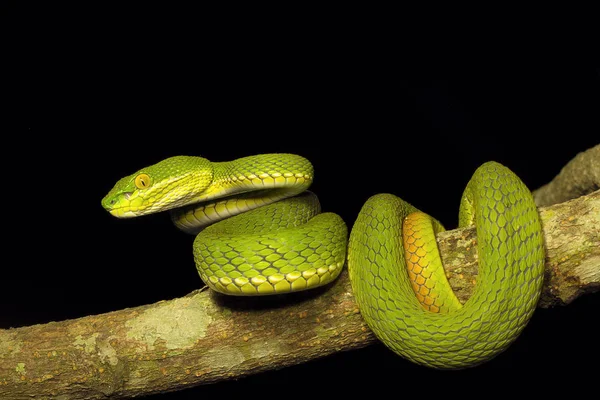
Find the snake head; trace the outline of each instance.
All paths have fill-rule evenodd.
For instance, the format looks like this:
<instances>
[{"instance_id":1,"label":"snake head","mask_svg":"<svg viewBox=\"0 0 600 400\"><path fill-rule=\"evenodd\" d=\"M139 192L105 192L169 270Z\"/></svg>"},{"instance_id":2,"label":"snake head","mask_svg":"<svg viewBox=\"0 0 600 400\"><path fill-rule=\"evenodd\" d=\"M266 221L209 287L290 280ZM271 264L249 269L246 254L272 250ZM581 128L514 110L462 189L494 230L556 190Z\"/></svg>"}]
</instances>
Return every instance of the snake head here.
<instances>
[{"instance_id":1,"label":"snake head","mask_svg":"<svg viewBox=\"0 0 600 400\"><path fill-rule=\"evenodd\" d=\"M129 218L171 209L193 203L211 184L213 177L213 169L209 160L200 157L180 156L175 156L148 167L142 169L133 174L119 180L112 189L102 200L102 206L114 216L121 218Z\"/></svg>"}]
</instances>

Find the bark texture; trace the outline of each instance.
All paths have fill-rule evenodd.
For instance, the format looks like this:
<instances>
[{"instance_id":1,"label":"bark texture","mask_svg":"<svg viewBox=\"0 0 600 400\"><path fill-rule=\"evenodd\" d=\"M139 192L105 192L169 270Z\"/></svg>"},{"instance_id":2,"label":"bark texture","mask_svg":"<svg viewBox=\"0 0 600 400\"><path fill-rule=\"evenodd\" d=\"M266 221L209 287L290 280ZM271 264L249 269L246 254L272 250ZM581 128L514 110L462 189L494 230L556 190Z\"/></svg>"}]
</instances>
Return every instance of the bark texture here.
<instances>
[{"instance_id":1,"label":"bark texture","mask_svg":"<svg viewBox=\"0 0 600 400\"><path fill-rule=\"evenodd\" d=\"M367 346L376 340L361 317L353 296L348 276L345 270L338 280L326 288L290 295L259 298L238 298L222 296L208 290L194 291L185 297L94 316L0 331L0 398L13 400L37 398L52 399L98 399L131 397L175 390L301 363L337 352ZM600 286L600 190L564 203L540 209L547 249L546 272L541 307L567 304L583 294L598 291ZM451 284L462 302L469 297L477 280L476 233L474 227L440 233L437 241ZM551 185L573 192L571 185L562 182L567 166ZM592 162L597 168L600 155Z\"/></svg>"},{"instance_id":2,"label":"bark texture","mask_svg":"<svg viewBox=\"0 0 600 400\"><path fill-rule=\"evenodd\" d=\"M600 189L600 144L580 153L569 162L552 181L537 190L533 193L537 206L547 206L563 202Z\"/></svg>"},{"instance_id":3,"label":"bark texture","mask_svg":"<svg viewBox=\"0 0 600 400\"><path fill-rule=\"evenodd\" d=\"M600 190L589 195L545 208L540 208L540 213L544 232L546 251L545 278L544 288L539 304L540 308L558 305L566 305L582 294L600 290ZM476 230L472 227L439 233L437 241L449 281L458 297L463 303L469 298L475 286L477 274Z\"/></svg>"}]
</instances>

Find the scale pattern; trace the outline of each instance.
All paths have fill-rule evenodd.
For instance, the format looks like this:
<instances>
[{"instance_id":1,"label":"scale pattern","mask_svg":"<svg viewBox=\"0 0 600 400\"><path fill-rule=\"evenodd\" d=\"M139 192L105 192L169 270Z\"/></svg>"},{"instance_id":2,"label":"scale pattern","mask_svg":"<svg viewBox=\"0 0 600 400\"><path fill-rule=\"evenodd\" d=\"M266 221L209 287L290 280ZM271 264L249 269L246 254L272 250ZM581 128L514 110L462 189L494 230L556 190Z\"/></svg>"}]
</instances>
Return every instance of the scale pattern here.
<instances>
[{"instance_id":1,"label":"scale pattern","mask_svg":"<svg viewBox=\"0 0 600 400\"><path fill-rule=\"evenodd\" d=\"M317 197L306 190L313 180L313 168L308 160L294 154L265 154L214 164L205 158L180 156L167 159L120 180L101 202L114 217L127 218L173 209L173 221L183 230L198 234L194 242L194 256L200 276L214 290L233 295L263 295L308 289L331 282L339 275L347 255L350 278L361 313L378 338L395 352L417 363L436 368L463 368L489 360L515 340L532 315L541 291L543 275L544 251L541 224L530 192L512 172L498 163L490 162L477 169L464 192L459 213L459 226L476 224L480 267L477 286L471 298L462 307L450 291L435 245L435 233L444 227L395 195L385 194L375 195L365 203L355 223L346 249L347 227L340 217L331 213L320 213ZM144 173L144 186L135 182Z\"/></svg>"},{"instance_id":2,"label":"scale pattern","mask_svg":"<svg viewBox=\"0 0 600 400\"><path fill-rule=\"evenodd\" d=\"M390 349L413 362L435 368L463 368L479 364L497 355L516 339L534 312L542 288L544 256L542 232L538 213L529 190L509 169L495 162L489 162L478 168L466 188L462 198L459 219L461 225L475 223L477 228L479 263L478 283L472 296L462 307L447 313L436 313L428 311L419 303L409 279L402 240L402 225L406 216L419 210L392 194L381 194L371 197L364 205L352 229L348 251L348 266L353 289L363 317L379 339Z\"/></svg>"},{"instance_id":3,"label":"scale pattern","mask_svg":"<svg viewBox=\"0 0 600 400\"><path fill-rule=\"evenodd\" d=\"M347 227L338 215L331 213L318 214L319 206L316 196L308 191L301 195L272 204L226 220L205 229L196 238L194 244L194 254L196 265L201 277L212 289L225 294L244 295L257 295L276 294L307 289L323 285L333 281L341 272L346 255Z\"/></svg>"},{"instance_id":4,"label":"scale pattern","mask_svg":"<svg viewBox=\"0 0 600 400\"><path fill-rule=\"evenodd\" d=\"M405 253L404 253L408 274L417 299L426 310L433 312L447 313L463 307L454 293L446 277L442 262L437 245L435 235L445 229L437 220L422 212L415 212L410 214L403 220L402 234Z\"/></svg>"},{"instance_id":5,"label":"scale pattern","mask_svg":"<svg viewBox=\"0 0 600 400\"><path fill-rule=\"evenodd\" d=\"M212 163L213 179L209 188L200 196L196 200L197 204L173 210L172 219L178 228L189 233L198 233L205 227L223 219L267 205L303 192L309 187L313 179L314 171L311 163L303 157L291 154L265 154L241 158L233 161Z\"/></svg>"},{"instance_id":6,"label":"scale pattern","mask_svg":"<svg viewBox=\"0 0 600 400\"><path fill-rule=\"evenodd\" d=\"M306 190L313 181L313 166L306 158L293 154L260 154L226 162L211 162L205 158L188 156L171 157L119 180L101 203L112 215L122 218L134 217L171 209L173 221L177 227L189 233L197 234L193 248L197 270L206 284L214 290L231 295L268 295L308 289L332 282L341 272L346 257L347 229L345 222L335 213L320 213L320 206L317 197ZM137 187L135 181L141 173L147 181L143 187Z\"/></svg>"}]
</instances>

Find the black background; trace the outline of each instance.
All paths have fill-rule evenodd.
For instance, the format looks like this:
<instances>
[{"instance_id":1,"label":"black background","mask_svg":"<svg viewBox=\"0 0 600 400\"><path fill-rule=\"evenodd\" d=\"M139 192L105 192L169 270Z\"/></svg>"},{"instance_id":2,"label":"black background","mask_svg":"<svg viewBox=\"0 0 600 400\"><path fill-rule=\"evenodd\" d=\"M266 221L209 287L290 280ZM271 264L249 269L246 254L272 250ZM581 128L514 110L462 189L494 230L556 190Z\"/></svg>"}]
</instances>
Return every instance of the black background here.
<instances>
[{"instance_id":1,"label":"black background","mask_svg":"<svg viewBox=\"0 0 600 400\"><path fill-rule=\"evenodd\" d=\"M551 180L574 155L600 142L598 113L600 81L599 69L574 59L557 63L542 62L525 47L504 49L501 55L468 58L476 49L461 52L429 49L431 62L408 50L410 40L373 22L368 24L287 18L277 19L205 14L179 21L179 12L156 10L148 15L136 9L117 12L81 9L77 18L28 38L32 46L26 67L30 81L26 88L27 114L7 153L17 152L20 161L7 165L13 189L3 199L8 203L3 252L4 264L0 287L0 328L16 327L101 313L182 296L203 285L194 268L191 249L193 238L173 228L167 215L160 214L133 220L117 220L101 209L100 200L120 177L173 155L200 155L216 162L266 152L294 152L309 158L316 168L312 189L319 196L324 210L338 212L350 227L365 200L374 193L393 192L441 220L450 229L456 225L460 195L472 172L483 162L494 159L512 168L532 190ZM569 306L537 311L528 327L514 345L491 362L475 369L447 373L416 367L378 345L281 370L155 398L182 398L243 393L258 387L293 391L299 381L342 386L338 394L348 394L365 385L386 389L423 382L470 384L476 378L525 380L532 371L579 375L591 372L586 360L599 359L596 324L600 299L597 294L582 297Z\"/></svg>"}]
</instances>

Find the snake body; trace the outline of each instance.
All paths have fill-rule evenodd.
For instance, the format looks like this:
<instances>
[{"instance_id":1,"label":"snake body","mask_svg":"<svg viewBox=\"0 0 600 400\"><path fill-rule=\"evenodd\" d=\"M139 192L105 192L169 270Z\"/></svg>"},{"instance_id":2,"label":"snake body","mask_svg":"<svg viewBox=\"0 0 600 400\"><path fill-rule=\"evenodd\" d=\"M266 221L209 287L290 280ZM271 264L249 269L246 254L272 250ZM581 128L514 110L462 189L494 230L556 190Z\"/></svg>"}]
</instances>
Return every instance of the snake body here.
<instances>
[{"instance_id":1,"label":"snake body","mask_svg":"<svg viewBox=\"0 0 600 400\"><path fill-rule=\"evenodd\" d=\"M479 364L490 359L501 352L517 338L535 310L541 290L543 278L544 252L542 231L537 210L530 192L517 176L507 168L495 162L487 162L477 169L464 191L460 205L459 226L476 225L479 271L475 291L464 305L453 305L445 312L431 312L420 303L406 271L410 250L415 250L417 264L428 262L419 260L419 248L436 241L433 236L413 234L414 241L403 243L401 228L405 220L420 212L416 208L394 195L381 194L371 197L362 208L352 230L349 243L348 266L353 289L362 313L369 326L380 340L393 351L416 363L437 368L462 368ZM440 278L420 285L419 294L443 297L451 289L443 274ZM441 301L440 307L454 302L450 299ZM437 221L430 219L431 224L440 226Z\"/></svg>"},{"instance_id":2,"label":"snake body","mask_svg":"<svg viewBox=\"0 0 600 400\"><path fill-rule=\"evenodd\" d=\"M125 218L171 209L173 222L182 230L196 235L193 248L196 266L203 281L214 290L227 294L240 295L275 294L308 289L329 283L338 276L346 259L354 293L362 315L377 337L393 351L416 363L435 368L461 368L476 365L494 357L515 340L535 310L542 286L544 253L541 224L530 192L516 175L499 163L489 162L478 168L464 191L459 214L459 225L477 225L479 274L475 292L463 306L455 297L446 278L435 242L435 233L444 229L440 223L394 195L380 194L370 198L359 213L346 247L347 229L343 220L334 213L321 213L317 197L306 190L313 180L313 167L307 159L293 154L266 154L217 163L198 157L172 157L121 179L101 202L113 216Z\"/></svg>"}]
</instances>

